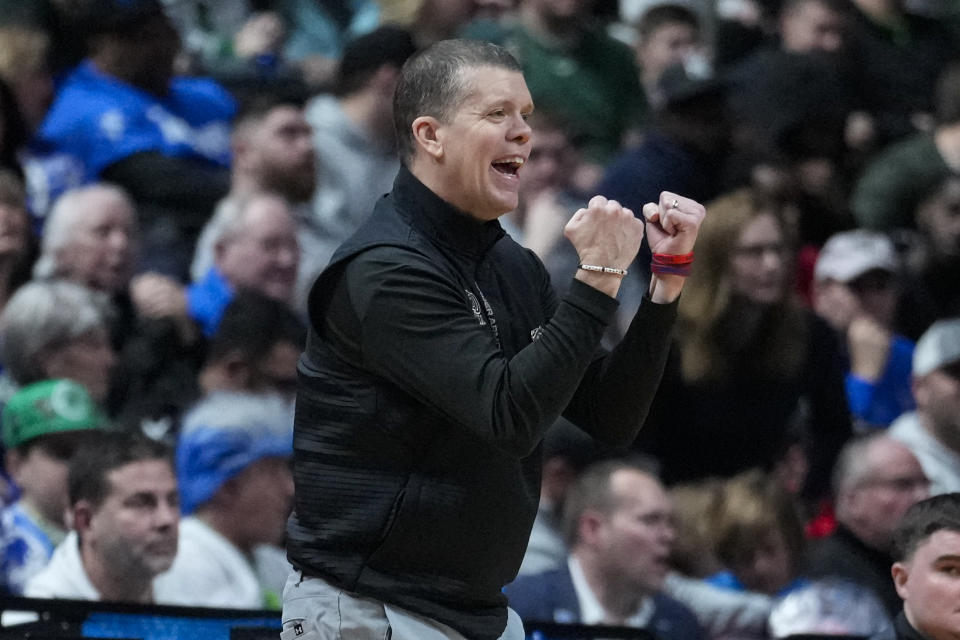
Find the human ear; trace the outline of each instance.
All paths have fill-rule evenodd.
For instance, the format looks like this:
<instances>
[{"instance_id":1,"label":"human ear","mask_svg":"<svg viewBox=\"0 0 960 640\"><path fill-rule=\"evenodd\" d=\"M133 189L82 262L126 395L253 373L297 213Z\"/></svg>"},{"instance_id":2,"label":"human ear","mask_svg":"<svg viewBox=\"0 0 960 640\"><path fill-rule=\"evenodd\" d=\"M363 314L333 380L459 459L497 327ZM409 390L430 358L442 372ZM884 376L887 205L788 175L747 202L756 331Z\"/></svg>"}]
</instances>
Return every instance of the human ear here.
<instances>
[{"instance_id":1,"label":"human ear","mask_svg":"<svg viewBox=\"0 0 960 640\"><path fill-rule=\"evenodd\" d=\"M422 116L415 119L411 125L414 137L418 145L430 156L435 160L439 160L443 155L443 145L440 139L439 132L441 124L437 119L431 116Z\"/></svg>"},{"instance_id":2,"label":"human ear","mask_svg":"<svg viewBox=\"0 0 960 640\"><path fill-rule=\"evenodd\" d=\"M604 519L603 515L599 512L593 509L589 509L584 511L580 518L578 525L578 536L581 541L589 545L593 545L601 538Z\"/></svg>"},{"instance_id":3,"label":"human ear","mask_svg":"<svg viewBox=\"0 0 960 640\"><path fill-rule=\"evenodd\" d=\"M70 510L72 518L73 528L81 535L90 528L94 510L92 504L86 500L79 500Z\"/></svg>"},{"instance_id":4,"label":"human ear","mask_svg":"<svg viewBox=\"0 0 960 640\"><path fill-rule=\"evenodd\" d=\"M5 452L5 466L9 473L11 478L16 481L20 471L24 458L21 452L15 449L10 449Z\"/></svg>"},{"instance_id":5,"label":"human ear","mask_svg":"<svg viewBox=\"0 0 960 640\"><path fill-rule=\"evenodd\" d=\"M891 569L891 573L897 593L902 599L906 600L908 595L908 589L909 567L907 564L900 562L895 562Z\"/></svg>"}]
</instances>

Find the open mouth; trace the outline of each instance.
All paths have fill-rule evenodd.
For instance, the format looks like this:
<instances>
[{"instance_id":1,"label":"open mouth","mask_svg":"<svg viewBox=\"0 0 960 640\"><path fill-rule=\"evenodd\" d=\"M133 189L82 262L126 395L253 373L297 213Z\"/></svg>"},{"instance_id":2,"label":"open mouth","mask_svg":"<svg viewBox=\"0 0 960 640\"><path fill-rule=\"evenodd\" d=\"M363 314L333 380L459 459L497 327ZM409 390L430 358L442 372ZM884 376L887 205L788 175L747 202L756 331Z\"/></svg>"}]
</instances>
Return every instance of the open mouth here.
<instances>
[{"instance_id":1,"label":"open mouth","mask_svg":"<svg viewBox=\"0 0 960 640\"><path fill-rule=\"evenodd\" d=\"M501 174L512 177L516 177L525 160L522 156L513 156L492 163L492 167Z\"/></svg>"}]
</instances>

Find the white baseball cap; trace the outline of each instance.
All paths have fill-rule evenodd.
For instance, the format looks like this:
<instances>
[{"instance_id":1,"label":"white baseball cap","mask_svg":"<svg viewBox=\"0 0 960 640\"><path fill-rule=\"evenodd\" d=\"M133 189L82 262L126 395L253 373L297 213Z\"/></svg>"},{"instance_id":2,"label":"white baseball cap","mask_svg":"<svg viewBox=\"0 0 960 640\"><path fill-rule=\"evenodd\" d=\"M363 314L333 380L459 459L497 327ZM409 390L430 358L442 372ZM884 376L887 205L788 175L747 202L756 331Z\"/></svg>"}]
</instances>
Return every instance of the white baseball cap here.
<instances>
[{"instance_id":1,"label":"white baseball cap","mask_svg":"<svg viewBox=\"0 0 960 640\"><path fill-rule=\"evenodd\" d=\"M814 270L814 278L818 281L830 279L845 283L849 282L870 271L878 269L893 273L898 272L898 262L895 248L891 240L883 233L866 230L854 230L833 235L824 245L819 254Z\"/></svg>"},{"instance_id":2,"label":"white baseball cap","mask_svg":"<svg viewBox=\"0 0 960 640\"><path fill-rule=\"evenodd\" d=\"M913 357L912 372L914 376L921 377L944 366L960 361L960 317L938 320L927 329L916 344Z\"/></svg>"}]
</instances>

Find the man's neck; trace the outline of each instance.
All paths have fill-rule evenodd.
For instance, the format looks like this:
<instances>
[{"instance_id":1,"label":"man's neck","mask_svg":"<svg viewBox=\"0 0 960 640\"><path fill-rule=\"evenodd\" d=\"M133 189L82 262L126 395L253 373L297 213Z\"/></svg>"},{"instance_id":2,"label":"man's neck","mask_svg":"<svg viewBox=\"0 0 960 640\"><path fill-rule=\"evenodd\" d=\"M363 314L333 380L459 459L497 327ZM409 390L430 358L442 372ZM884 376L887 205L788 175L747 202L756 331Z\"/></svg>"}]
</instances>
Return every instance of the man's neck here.
<instances>
[{"instance_id":1,"label":"man's neck","mask_svg":"<svg viewBox=\"0 0 960 640\"><path fill-rule=\"evenodd\" d=\"M91 57L90 61L99 72L160 98L165 97L169 87L148 86L136 69L125 57L114 51L108 51Z\"/></svg>"},{"instance_id":2,"label":"man's neck","mask_svg":"<svg viewBox=\"0 0 960 640\"><path fill-rule=\"evenodd\" d=\"M254 194L265 193L275 193L284 198L293 206L301 205L309 200L302 200L302 195L287 192L263 183L257 175L243 171L235 166L232 171L230 190L226 197L236 202L242 202Z\"/></svg>"},{"instance_id":3,"label":"man's neck","mask_svg":"<svg viewBox=\"0 0 960 640\"><path fill-rule=\"evenodd\" d=\"M609 619L604 622L615 625L624 625L628 619L638 612L646 594L637 591L634 585L623 583L605 574L600 566L589 553L575 551L573 554L593 595L602 607Z\"/></svg>"},{"instance_id":4,"label":"man's neck","mask_svg":"<svg viewBox=\"0 0 960 640\"><path fill-rule=\"evenodd\" d=\"M88 547L81 543L80 548L82 566L88 578L99 594L102 601L109 602L130 602L150 604L154 601L153 593L152 578L142 574L124 573L129 567L116 566L110 558L101 559ZM110 571L115 568L117 572Z\"/></svg>"},{"instance_id":5,"label":"man's neck","mask_svg":"<svg viewBox=\"0 0 960 640\"><path fill-rule=\"evenodd\" d=\"M252 552L252 545L236 532L234 524L237 521L234 515L222 512L216 509L202 509L197 511L196 516L197 518L229 542L243 554L249 556Z\"/></svg>"}]
</instances>

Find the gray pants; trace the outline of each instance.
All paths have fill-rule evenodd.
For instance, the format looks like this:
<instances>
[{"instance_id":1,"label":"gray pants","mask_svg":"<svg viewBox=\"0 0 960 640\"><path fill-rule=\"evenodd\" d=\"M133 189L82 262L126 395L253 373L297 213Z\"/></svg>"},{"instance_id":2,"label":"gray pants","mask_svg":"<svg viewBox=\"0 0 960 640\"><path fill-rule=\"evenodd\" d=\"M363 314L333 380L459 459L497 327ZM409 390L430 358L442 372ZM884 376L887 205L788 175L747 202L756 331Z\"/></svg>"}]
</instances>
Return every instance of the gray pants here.
<instances>
[{"instance_id":1,"label":"gray pants","mask_svg":"<svg viewBox=\"0 0 960 640\"><path fill-rule=\"evenodd\" d=\"M343 591L318 578L302 577L300 572L292 572L284 588L282 618L283 630L280 636L281 640L468 640L463 635L446 625L383 602ZM512 609L508 609L508 623L500 640L524 640L524 633L521 619Z\"/></svg>"}]
</instances>

